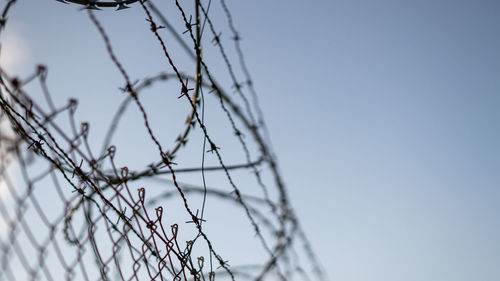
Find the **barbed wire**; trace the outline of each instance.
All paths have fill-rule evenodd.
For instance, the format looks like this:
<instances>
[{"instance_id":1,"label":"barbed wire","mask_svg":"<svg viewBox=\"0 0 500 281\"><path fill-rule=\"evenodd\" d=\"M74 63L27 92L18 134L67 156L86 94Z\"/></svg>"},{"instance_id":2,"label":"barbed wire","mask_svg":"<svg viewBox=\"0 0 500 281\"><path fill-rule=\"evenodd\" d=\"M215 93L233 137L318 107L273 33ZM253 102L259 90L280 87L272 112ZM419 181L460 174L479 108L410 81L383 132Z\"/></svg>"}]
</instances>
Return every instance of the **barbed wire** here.
<instances>
[{"instance_id":1,"label":"barbed wire","mask_svg":"<svg viewBox=\"0 0 500 281\"><path fill-rule=\"evenodd\" d=\"M90 0L55 0L62 3L73 3L77 4L82 5L87 9L99 10L99 8L117 7L117 10L121 10L129 8L128 4L129 5L132 4L138 1L139 0L118 0L110 1Z\"/></svg>"},{"instance_id":2,"label":"barbed wire","mask_svg":"<svg viewBox=\"0 0 500 281\"><path fill-rule=\"evenodd\" d=\"M241 38L234 25L233 17L226 2L220 1L234 44L234 52L244 78L239 78L230 54L210 13L211 1L194 0L192 11L176 0L172 2L177 10L177 21L186 28L177 32L162 10L151 0L94 1L86 0L57 0L61 2L77 4L84 8L104 45L104 52L125 82L121 90L127 97L115 101L116 109L98 147L89 140L90 123L77 121L78 99L71 99L64 105L54 100L47 81L49 66L40 65L29 75L23 78L10 74L9 70L0 64L0 227L0 280L147 280L189 280L242 279L261 280L268 279L295 280L327 279L293 210L270 143L270 138L241 46ZM129 73L115 50L112 33L108 33L95 10L112 6L120 10L133 6L143 11L150 32L169 67L169 71L154 74L136 81ZM169 147L158 138L162 132L150 124L153 114L143 104L143 92L161 82L175 83L180 90L175 95L186 102L189 110L173 144ZM252 236L260 243L257 260L243 257L244 263L229 264L225 242L218 241L212 222L217 220L206 214L206 201L227 202L235 210L241 210L253 233L242 232L232 226L232 222L221 218L224 229L242 237ZM118 166L116 156L125 153L116 142L122 143L118 130L130 105L135 105L156 156L142 167ZM230 164L224 157L213 128L205 122L205 98L214 98L244 156L242 161ZM190 75L176 59L177 54L171 48L161 29L166 29L194 62L195 73ZM203 45L213 43L230 77L230 82L221 82L206 58L216 56L206 52ZM200 166L182 167L184 159L179 153L188 149L198 139L203 148ZM7 16L17 0L11 0L4 4L0 26L8 29ZM181 174L199 174L202 178L202 184L187 183L180 179ZM206 178L207 173L217 175L224 180L211 187ZM160 184L174 187L165 191L155 192L149 187ZM237 183L242 171L250 172L252 180L248 181L248 175L243 176L245 184ZM181 205L166 212L166 203L174 201ZM202 196L201 208L194 207L195 196ZM206 166L205 154L212 156L215 164ZM35 100L30 93L38 89L43 94ZM210 35L209 39L205 33L205 25ZM227 89L237 94L235 99Z\"/></svg>"}]
</instances>

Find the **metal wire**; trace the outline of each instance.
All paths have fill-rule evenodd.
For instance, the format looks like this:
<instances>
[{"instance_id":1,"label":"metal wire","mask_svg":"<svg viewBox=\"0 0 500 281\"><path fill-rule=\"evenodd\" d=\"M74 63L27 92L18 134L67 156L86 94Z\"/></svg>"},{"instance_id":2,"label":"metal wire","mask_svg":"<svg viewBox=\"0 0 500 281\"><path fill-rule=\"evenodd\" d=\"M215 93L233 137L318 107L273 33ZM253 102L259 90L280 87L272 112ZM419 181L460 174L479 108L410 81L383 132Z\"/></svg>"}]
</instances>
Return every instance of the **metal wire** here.
<instances>
[{"instance_id":1,"label":"metal wire","mask_svg":"<svg viewBox=\"0 0 500 281\"><path fill-rule=\"evenodd\" d=\"M174 1L179 22L187 29L176 31L161 10L151 1L137 0L119 1L57 0L83 5L105 47L104 51L123 80L125 97L117 97L109 128L102 136L102 148L89 141L90 123L77 121L87 112L78 112L76 98L62 105L54 101L47 82L48 66L40 65L30 75L21 78L10 74L9 70L0 65L0 280L215 280L238 279L327 280L290 202L285 184L270 146L264 120L245 64L239 34L235 28L228 5L223 0L219 4L225 13L237 56L246 83L241 83L217 26L217 20L210 15L210 2L194 1L194 8L188 10L185 3ZM136 7L143 11L149 26L144 32L151 33L157 45L170 69L166 72L151 75L135 83L118 55L112 38L93 10L100 7L115 7L122 9L137 1ZM143 105L143 92L151 86L160 87L162 82L174 83L180 90L176 93L188 106L187 118L174 143L170 146L159 140L160 132L150 124L156 116ZM137 108L146 135L151 141L151 150L157 152L147 165L135 169L117 164L117 156L126 153L112 143L121 136L116 131L125 121L126 109L131 106ZM229 129L244 156L238 163L230 163L224 158L211 126L204 121L205 93L212 93L207 98L216 100L214 110L218 110L227 121ZM166 28L194 60L195 70L191 76L182 72L185 66L173 62L178 53L172 52L159 30ZM232 258L224 255L231 241L219 241L217 234L232 232L236 241L250 239L255 250L243 253L243 262L231 263ZM223 216L219 218L220 224L206 213L206 202L215 209L220 205L231 215L240 214L238 221L247 221L247 230L241 231ZM190 148L196 140L204 146L199 167L181 167ZM229 73L230 82L226 85L218 81L219 75L207 60L208 56L218 57ZM203 178L202 184L182 182L180 175L187 173L200 174ZM224 180L227 189L209 186L205 177L213 174ZM16 0L10 0L3 7L1 26L8 29L7 17ZM207 40L215 43L217 53L209 54L202 52ZM157 184L168 185L168 190L151 194L149 186ZM205 155L212 155L215 165L205 165ZM202 196L204 202L197 208L193 196ZM201 138L188 140L196 127ZM32 98L31 91L42 91L41 99ZM201 23L207 23L210 39L206 33ZM236 97L228 93L228 89L237 91ZM237 182L241 176L248 185Z\"/></svg>"},{"instance_id":2,"label":"metal wire","mask_svg":"<svg viewBox=\"0 0 500 281\"><path fill-rule=\"evenodd\" d=\"M55 0L62 3L73 3L85 6L86 9L93 9L97 10L102 7L102 8L115 7L118 9L116 10L121 10L129 8L127 5L137 2L139 0L121 0L109 1L89 0Z\"/></svg>"}]
</instances>

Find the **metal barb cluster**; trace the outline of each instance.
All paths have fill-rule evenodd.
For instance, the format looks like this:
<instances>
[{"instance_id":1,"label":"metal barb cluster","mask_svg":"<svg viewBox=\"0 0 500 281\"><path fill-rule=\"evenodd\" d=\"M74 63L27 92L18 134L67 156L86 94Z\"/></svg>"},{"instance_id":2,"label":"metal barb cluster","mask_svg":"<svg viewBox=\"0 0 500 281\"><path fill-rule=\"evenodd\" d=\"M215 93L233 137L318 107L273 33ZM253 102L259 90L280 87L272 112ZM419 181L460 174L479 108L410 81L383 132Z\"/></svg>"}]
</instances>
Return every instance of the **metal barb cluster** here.
<instances>
[{"instance_id":1,"label":"metal barb cluster","mask_svg":"<svg viewBox=\"0 0 500 281\"><path fill-rule=\"evenodd\" d=\"M128 5L138 1L140 0L118 0L110 1L88 0L56 0L56 1L67 4L69 3L73 3L84 6L84 9L99 10L101 9L99 8L116 7L118 11L119 10L130 8Z\"/></svg>"}]
</instances>

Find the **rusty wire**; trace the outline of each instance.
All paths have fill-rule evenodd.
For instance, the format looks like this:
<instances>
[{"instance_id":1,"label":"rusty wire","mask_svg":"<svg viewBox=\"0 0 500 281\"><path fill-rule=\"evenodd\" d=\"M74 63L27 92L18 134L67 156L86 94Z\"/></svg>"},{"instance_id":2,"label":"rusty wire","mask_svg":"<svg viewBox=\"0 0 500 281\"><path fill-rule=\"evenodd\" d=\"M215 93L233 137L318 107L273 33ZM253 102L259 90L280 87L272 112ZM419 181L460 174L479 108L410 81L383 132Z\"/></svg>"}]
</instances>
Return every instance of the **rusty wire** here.
<instances>
[{"instance_id":1,"label":"rusty wire","mask_svg":"<svg viewBox=\"0 0 500 281\"><path fill-rule=\"evenodd\" d=\"M90 123L78 121L76 116L78 100L72 98L65 104L55 104L47 82L48 66L39 65L30 76L19 78L0 65L0 280L223 280L228 279L273 280L326 280L320 262L316 257L291 205L271 147L263 116L243 54L240 35L236 29L227 3L223 0L219 4L223 9L243 78L239 78L217 26L223 22L211 17L210 6L216 3L195 0L193 10L186 9L186 3L175 1L179 20L187 29L176 31L159 8L151 0L109 1L65 0L88 8L86 13L103 41L107 55L123 79L125 98L116 102L117 106L106 134L102 136L103 147L96 147L89 141ZM112 38L93 10L98 7L116 7L121 9L134 2L144 13L151 34L170 68L164 73L154 74L135 83L115 51ZM241 210L242 218L249 222L252 239L258 241L259 259L231 265L232 258L224 255L226 244L213 242L217 231L209 231L211 219L204 214L206 201L219 202L235 210ZM141 101L143 90L162 81L176 82L180 90L176 94L189 105L185 124L172 146L163 143L158 139L159 132L150 125L151 114ZM117 165L116 155L127 152L113 145L117 129L129 106L135 106L141 114L143 125L157 152L150 164L138 169ZM245 157L238 163L227 164L211 128L204 122L205 98L215 99ZM183 160L179 153L189 147L188 139L195 127L201 129L203 152L200 167L179 167ZM193 59L196 71L192 76L184 73L161 33L160 29L167 29ZM230 77L229 85L221 84L203 52L203 45L206 40L213 42ZM205 178L206 173L218 173L230 190L209 186ZM204 178L201 184L184 183L178 176L185 173L198 173ZM174 188L149 196L148 184L163 183ZM252 176L252 183L243 187L237 182L239 171L249 171ZM8 28L7 17L16 0L10 0L3 7L1 27ZM179 199L178 216L168 215L166 203ZM43 95L43 100L31 98L30 92L37 83ZM191 195L203 196L202 207L192 206ZM205 166L205 154L214 155L216 165ZM228 226L218 231L232 232L231 222L222 220ZM237 92L236 97L227 90Z\"/></svg>"}]
</instances>

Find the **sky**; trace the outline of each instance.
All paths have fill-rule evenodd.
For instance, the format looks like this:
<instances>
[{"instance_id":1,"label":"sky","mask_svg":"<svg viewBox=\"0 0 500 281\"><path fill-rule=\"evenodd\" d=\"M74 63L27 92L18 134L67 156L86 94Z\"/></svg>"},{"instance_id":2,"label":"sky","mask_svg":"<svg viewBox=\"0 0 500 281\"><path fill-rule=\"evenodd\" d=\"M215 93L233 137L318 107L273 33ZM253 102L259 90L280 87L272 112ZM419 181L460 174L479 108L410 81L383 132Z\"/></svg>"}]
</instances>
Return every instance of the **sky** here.
<instances>
[{"instance_id":1,"label":"sky","mask_svg":"<svg viewBox=\"0 0 500 281\"><path fill-rule=\"evenodd\" d=\"M343 281L500 280L500 145L500 37L500 1L372 1L277 1L229 1L235 24L243 39L242 45L271 135L272 141L293 205L330 279ZM8 28L3 35L2 62L18 73L27 75L37 63L49 64L55 90L81 96L87 94L73 87L80 78L75 74L82 71L97 80L96 64L104 71L116 72L108 60L93 54L103 53L102 41L86 15L75 7L51 1L19 0L9 19ZM144 27L144 17L131 17L138 6L123 13L102 10L98 16L118 41L132 34L141 39L130 43L140 47L148 46L154 39L139 37ZM134 47L122 46L119 55L133 66L132 75L139 77L153 68L163 69L154 63L155 53L142 53L138 59ZM88 102L82 101L81 110L102 110L105 106L94 108L97 97L87 93ZM120 81L119 73L111 73L108 79ZM99 87L107 87L107 81L96 82ZM57 84L55 78L68 82Z\"/></svg>"}]
</instances>

